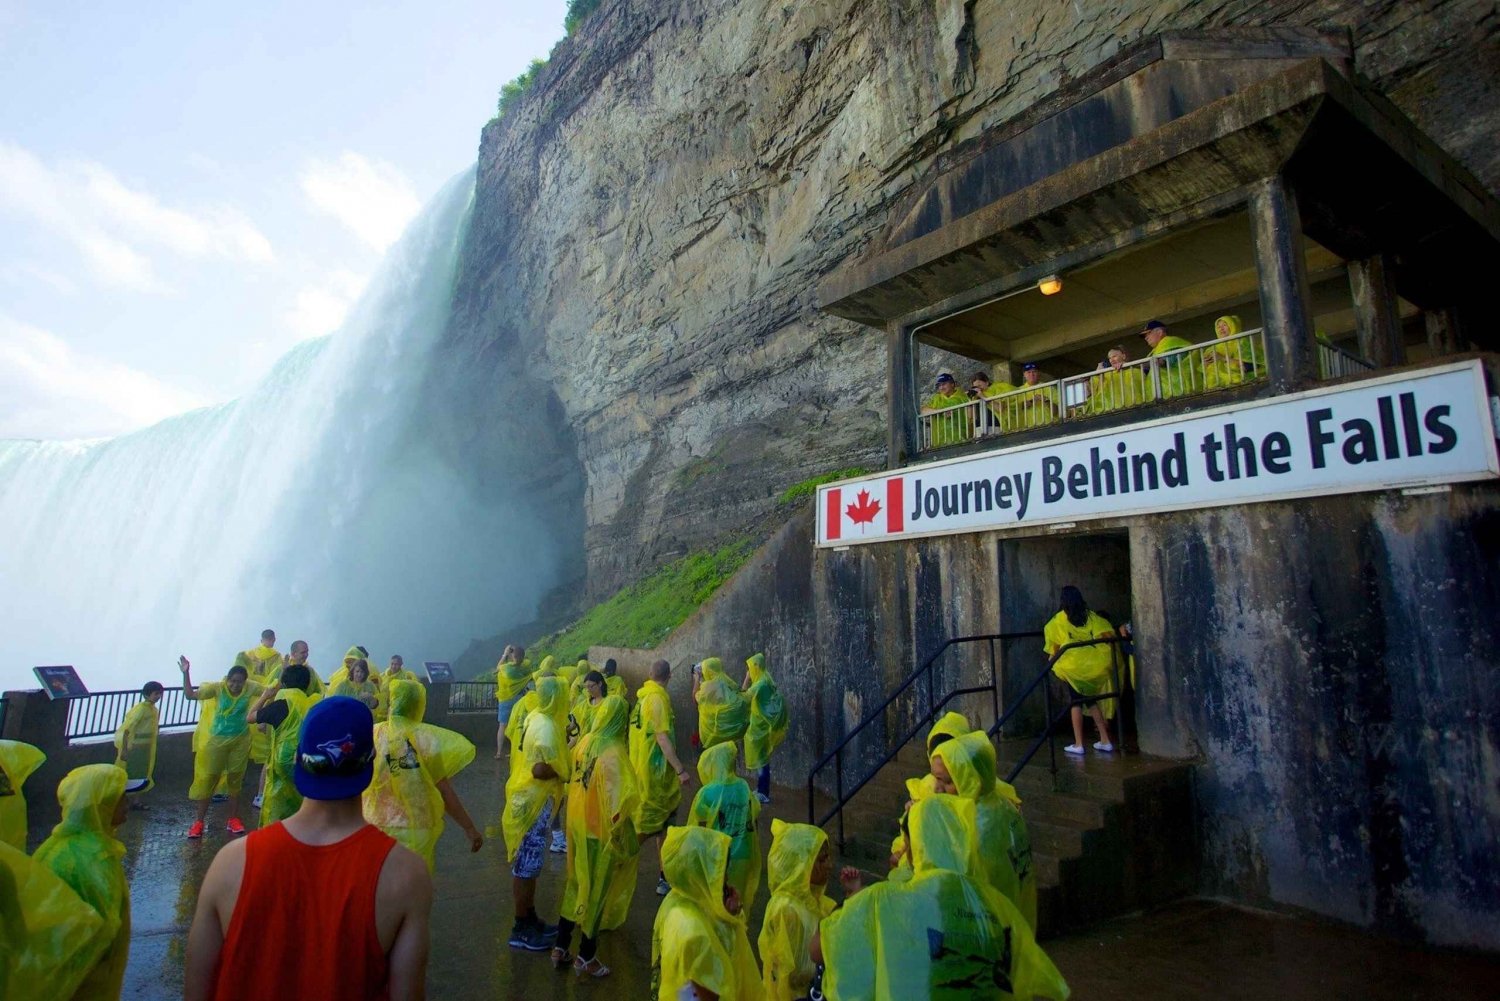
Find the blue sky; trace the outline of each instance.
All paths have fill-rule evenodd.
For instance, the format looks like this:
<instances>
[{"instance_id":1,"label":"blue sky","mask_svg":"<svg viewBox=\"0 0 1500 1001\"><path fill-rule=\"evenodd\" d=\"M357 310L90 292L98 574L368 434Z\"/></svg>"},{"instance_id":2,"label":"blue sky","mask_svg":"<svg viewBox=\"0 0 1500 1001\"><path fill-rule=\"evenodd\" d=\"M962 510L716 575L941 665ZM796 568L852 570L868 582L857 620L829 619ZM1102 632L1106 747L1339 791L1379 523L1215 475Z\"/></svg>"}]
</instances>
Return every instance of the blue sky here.
<instances>
[{"instance_id":1,"label":"blue sky","mask_svg":"<svg viewBox=\"0 0 1500 1001\"><path fill-rule=\"evenodd\" d=\"M480 128L493 114L499 88L561 37L565 0L442 0L436 3L325 2L84 4L62 0L0 0L0 438L71 438L115 435L246 390L295 342L332 331L405 223L448 177L474 162Z\"/></svg>"}]
</instances>

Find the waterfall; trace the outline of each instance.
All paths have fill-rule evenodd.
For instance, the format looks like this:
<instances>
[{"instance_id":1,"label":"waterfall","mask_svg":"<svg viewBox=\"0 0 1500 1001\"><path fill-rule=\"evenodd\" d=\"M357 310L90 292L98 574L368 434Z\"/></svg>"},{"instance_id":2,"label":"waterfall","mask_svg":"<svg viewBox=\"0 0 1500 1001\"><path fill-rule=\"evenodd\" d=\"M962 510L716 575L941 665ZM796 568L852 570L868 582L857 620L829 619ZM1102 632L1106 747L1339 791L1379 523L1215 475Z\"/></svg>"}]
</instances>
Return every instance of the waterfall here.
<instances>
[{"instance_id":1,"label":"waterfall","mask_svg":"<svg viewBox=\"0 0 1500 1001\"><path fill-rule=\"evenodd\" d=\"M451 180L396 244L341 328L331 336L294 347L244 398L176 417L116 439L84 442L0 441L0 688L35 687L31 665L72 663L92 690L133 688L150 679L176 684L175 657L187 653L201 681L223 675L236 652L256 645L261 628L275 628L280 650L299 637L312 644L312 663L326 675L350 644L364 644L379 664L396 652L415 668L425 659L451 660L472 639L530 619L542 592L555 581L557 560L543 521L519 498L498 497L426 434L421 386L446 360L438 349L449 314L458 259L474 201L473 169Z\"/></svg>"}]
</instances>

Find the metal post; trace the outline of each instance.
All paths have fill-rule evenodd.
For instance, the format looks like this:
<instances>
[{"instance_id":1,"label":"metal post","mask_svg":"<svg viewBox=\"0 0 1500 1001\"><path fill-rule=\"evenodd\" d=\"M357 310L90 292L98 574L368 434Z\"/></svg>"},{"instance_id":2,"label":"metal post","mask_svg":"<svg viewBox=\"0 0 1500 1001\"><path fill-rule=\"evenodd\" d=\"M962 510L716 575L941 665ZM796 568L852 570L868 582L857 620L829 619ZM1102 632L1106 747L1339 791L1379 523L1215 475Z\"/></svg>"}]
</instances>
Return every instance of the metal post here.
<instances>
[{"instance_id":1,"label":"metal post","mask_svg":"<svg viewBox=\"0 0 1500 1001\"><path fill-rule=\"evenodd\" d=\"M1000 718L999 699L999 682L998 671L995 654L995 647L994 638L990 637L988 641L991 672L992 708L994 722L998 724Z\"/></svg>"},{"instance_id":2,"label":"metal post","mask_svg":"<svg viewBox=\"0 0 1500 1001\"><path fill-rule=\"evenodd\" d=\"M838 821L839 845L841 852L845 847L845 836L843 811L844 801L842 775L843 768L842 763L842 749L838 749L835 757L837 802L836 806Z\"/></svg>"},{"instance_id":3,"label":"metal post","mask_svg":"<svg viewBox=\"0 0 1500 1001\"><path fill-rule=\"evenodd\" d=\"M1055 748L1055 741L1052 733L1054 720L1053 719L1052 704L1050 692L1051 688L1049 680L1044 680L1041 685L1043 689L1046 718L1046 735L1048 743L1050 765L1050 769L1053 779L1053 786L1056 787L1057 764Z\"/></svg>"}]
</instances>

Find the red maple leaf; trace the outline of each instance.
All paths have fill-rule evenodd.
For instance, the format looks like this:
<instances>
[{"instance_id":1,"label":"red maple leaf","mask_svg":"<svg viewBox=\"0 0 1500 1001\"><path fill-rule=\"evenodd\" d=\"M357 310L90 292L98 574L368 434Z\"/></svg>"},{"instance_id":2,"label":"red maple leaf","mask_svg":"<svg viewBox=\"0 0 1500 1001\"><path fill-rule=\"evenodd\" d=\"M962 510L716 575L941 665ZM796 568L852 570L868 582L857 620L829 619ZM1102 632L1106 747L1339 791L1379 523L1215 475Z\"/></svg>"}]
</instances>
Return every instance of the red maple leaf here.
<instances>
[{"instance_id":1,"label":"red maple leaf","mask_svg":"<svg viewBox=\"0 0 1500 1001\"><path fill-rule=\"evenodd\" d=\"M881 503L871 500L868 490L862 489L857 496L857 503L848 505L845 510L854 524L872 523L881 509Z\"/></svg>"}]
</instances>

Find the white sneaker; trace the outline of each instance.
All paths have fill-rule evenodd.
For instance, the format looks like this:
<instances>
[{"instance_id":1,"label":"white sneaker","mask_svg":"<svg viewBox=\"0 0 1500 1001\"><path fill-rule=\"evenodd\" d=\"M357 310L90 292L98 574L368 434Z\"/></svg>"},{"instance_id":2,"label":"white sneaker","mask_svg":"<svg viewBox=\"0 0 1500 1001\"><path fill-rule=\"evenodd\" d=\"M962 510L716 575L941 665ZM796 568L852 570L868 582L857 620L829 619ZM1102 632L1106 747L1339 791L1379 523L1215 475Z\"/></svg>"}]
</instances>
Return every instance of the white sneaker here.
<instances>
[{"instance_id":1,"label":"white sneaker","mask_svg":"<svg viewBox=\"0 0 1500 1001\"><path fill-rule=\"evenodd\" d=\"M1085 755L1086 751L1084 747L1076 744L1070 744L1064 747L1065 753L1073 755L1081 756Z\"/></svg>"},{"instance_id":2,"label":"white sneaker","mask_svg":"<svg viewBox=\"0 0 1500 1001\"><path fill-rule=\"evenodd\" d=\"M257 809L261 808L263 801L263 797L261 794L257 794L252 800L251 806Z\"/></svg>"},{"instance_id":3,"label":"white sneaker","mask_svg":"<svg viewBox=\"0 0 1500 1001\"><path fill-rule=\"evenodd\" d=\"M554 831L552 837L550 851L554 853L566 853L567 848L565 831Z\"/></svg>"},{"instance_id":4,"label":"white sneaker","mask_svg":"<svg viewBox=\"0 0 1500 1001\"><path fill-rule=\"evenodd\" d=\"M1112 753L1115 749L1113 743L1095 742L1092 746L1097 750L1104 753Z\"/></svg>"}]
</instances>

